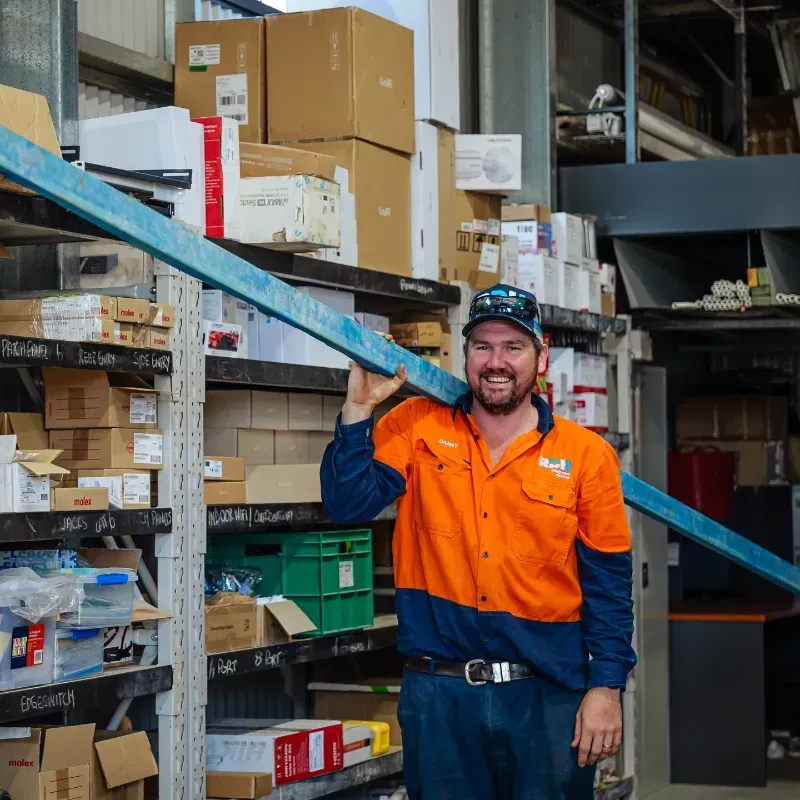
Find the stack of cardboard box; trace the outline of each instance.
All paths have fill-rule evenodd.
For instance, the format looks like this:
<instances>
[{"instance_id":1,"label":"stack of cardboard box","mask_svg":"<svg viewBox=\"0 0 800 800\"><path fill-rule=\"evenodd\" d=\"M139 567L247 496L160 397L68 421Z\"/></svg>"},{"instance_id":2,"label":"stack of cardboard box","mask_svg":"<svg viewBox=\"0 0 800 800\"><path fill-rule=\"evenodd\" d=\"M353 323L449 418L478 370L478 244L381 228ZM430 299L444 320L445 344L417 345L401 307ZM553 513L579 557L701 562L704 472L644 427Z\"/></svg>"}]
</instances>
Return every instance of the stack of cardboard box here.
<instances>
[{"instance_id":1,"label":"stack of cardboard box","mask_svg":"<svg viewBox=\"0 0 800 800\"><path fill-rule=\"evenodd\" d=\"M405 321L390 325L390 331L397 344L413 351L427 361L451 373L453 372L453 341L446 312L433 312L425 313L415 312L405 315Z\"/></svg>"},{"instance_id":2,"label":"stack of cardboard box","mask_svg":"<svg viewBox=\"0 0 800 800\"><path fill-rule=\"evenodd\" d=\"M607 394L608 382L608 360L606 356L577 352L572 348L560 348L552 347L549 352L547 374L546 378L549 404L555 413L598 433L608 432L609 427L608 400Z\"/></svg>"}]
</instances>

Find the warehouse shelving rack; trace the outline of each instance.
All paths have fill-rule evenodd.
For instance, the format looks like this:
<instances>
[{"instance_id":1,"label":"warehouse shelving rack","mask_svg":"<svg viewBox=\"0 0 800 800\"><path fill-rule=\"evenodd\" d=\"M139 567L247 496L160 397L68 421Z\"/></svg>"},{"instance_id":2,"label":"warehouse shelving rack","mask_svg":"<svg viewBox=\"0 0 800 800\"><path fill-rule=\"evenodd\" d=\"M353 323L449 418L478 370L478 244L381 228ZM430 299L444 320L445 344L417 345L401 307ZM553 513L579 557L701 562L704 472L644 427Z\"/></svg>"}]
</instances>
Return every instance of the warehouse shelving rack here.
<instances>
[{"instance_id":1,"label":"warehouse shelving rack","mask_svg":"<svg viewBox=\"0 0 800 800\"><path fill-rule=\"evenodd\" d=\"M291 674L297 665L395 647L397 628L396 616L379 616L371 629L205 656L203 585L207 533L275 531L331 524L320 504L203 506L202 409L207 383L345 394L347 371L204 356L202 346L202 284L175 269L156 261L155 299L176 306L171 353L0 336L0 366L16 368L51 365L151 374L159 391L159 422L165 435L165 462L159 478L159 508L143 512L111 512L0 516L0 541L32 542L101 535L154 535L157 560L158 607L172 616L159 624L158 666L105 673L99 678L0 694L0 718L10 719L47 710L75 708L75 704L112 693L119 698L156 694L161 797L205 799L205 715L209 685L225 684L224 678L279 669L291 688ZM290 283L313 284L349 290L376 312L415 308L446 308L456 342L467 319L470 292L465 285L446 285L345 266L231 242L216 243ZM0 241L9 246L79 242L114 238L106 232L41 197L0 193ZM283 797L314 798L401 771L402 752L393 752L383 758L344 772L283 789ZM630 322L546 306L542 308L543 326L582 334L600 351L600 334L613 333L619 355ZM622 409L616 433L608 437L621 451L628 447L630 434ZM393 519L396 512L392 505L378 519ZM302 707L301 691L289 691ZM614 363L627 363L618 355Z\"/></svg>"}]
</instances>

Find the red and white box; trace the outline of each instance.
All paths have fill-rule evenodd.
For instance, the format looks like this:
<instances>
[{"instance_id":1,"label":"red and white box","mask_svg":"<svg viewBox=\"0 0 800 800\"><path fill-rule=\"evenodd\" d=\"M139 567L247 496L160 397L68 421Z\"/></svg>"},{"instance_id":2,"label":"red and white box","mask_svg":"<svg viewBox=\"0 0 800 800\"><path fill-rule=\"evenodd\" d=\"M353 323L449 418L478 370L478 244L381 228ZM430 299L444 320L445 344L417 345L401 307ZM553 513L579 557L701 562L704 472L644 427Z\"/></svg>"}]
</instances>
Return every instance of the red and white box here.
<instances>
[{"instance_id":1,"label":"red and white box","mask_svg":"<svg viewBox=\"0 0 800 800\"><path fill-rule=\"evenodd\" d=\"M591 392L606 393L608 385L607 373L608 369L608 360L606 356L577 352L574 355L573 372L572 376L573 384L572 390L576 393Z\"/></svg>"},{"instance_id":2,"label":"red and white box","mask_svg":"<svg viewBox=\"0 0 800 800\"><path fill-rule=\"evenodd\" d=\"M583 393L574 393L571 398L570 403L571 418L575 423L598 433L603 433L608 431L609 422L608 417L608 395L595 392L585 392Z\"/></svg>"},{"instance_id":3,"label":"red and white box","mask_svg":"<svg viewBox=\"0 0 800 800\"><path fill-rule=\"evenodd\" d=\"M240 236L239 216L240 212L240 184L239 129L237 121L226 117L202 117L192 121L202 124L204 129L206 235L219 238L238 240Z\"/></svg>"},{"instance_id":4,"label":"red and white box","mask_svg":"<svg viewBox=\"0 0 800 800\"><path fill-rule=\"evenodd\" d=\"M282 785L341 770L344 764L343 743L343 727L341 722L314 720L292 720L261 730L244 730L240 728L212 728L207 731L206 742L206 767L208 771L221 772L245 772L270 773L273 777L273 785Z\"/></svg>"}]
</instances>

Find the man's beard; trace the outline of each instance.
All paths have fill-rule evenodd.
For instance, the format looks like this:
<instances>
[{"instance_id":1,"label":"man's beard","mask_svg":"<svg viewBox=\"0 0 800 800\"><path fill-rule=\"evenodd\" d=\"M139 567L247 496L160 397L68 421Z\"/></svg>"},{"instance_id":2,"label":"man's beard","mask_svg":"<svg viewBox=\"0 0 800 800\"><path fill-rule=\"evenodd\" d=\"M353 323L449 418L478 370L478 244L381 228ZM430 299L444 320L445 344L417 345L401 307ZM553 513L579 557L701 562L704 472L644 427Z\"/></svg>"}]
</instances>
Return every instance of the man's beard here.
<instances>
[{"instance_id":1,"label":"man's beard","mask_svg":"<svg viewBox=\"0 0 800 800\"><path fill-rule=\"evenodd\" d=\"M484 370L478 374L474 384L470 380L470 385L474 396L485 410L490 414L500 416L511 414L525 402L530 402L530 396L536 383L538 375L538 370L534 371L533 375L523 383L511 372L504 370ZM484 390L483 380L490 377L506 377L511 379L511 384L503 384L504 394L503 399L495 400L489 393Z\"/></svg>"}]
</instances>

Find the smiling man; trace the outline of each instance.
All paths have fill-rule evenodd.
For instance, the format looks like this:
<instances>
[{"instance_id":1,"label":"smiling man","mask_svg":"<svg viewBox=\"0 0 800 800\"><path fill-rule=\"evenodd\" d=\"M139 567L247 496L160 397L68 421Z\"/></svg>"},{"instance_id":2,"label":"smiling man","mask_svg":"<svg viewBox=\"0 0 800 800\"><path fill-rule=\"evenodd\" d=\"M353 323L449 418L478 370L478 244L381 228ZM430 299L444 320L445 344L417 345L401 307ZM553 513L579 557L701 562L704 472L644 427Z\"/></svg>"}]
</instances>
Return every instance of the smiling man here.
<instances>
[{"instance_id":1,"label":"smiling man","mask_svg":"<svg viewBox=\"0 0 800 800\"><path fill-rule=\"evenodd\" d=\"M534 295L500 284L474 297L464 335L465 367L470 390L450 408L422 398L406 401L373 426L373 409L399 389L407 377L402 366L394 378L384 378L354 365L334 441L326 451L321 471L323 499L333 521L351 523L373 518L391 501L399 501L393 544L399 649L407 659L398 711L403 733L405 778L410 800L590 800L593 796L594 765L617 752L621 741L621 694L635 659L631 644L633 626L630 543L616 454L599 436L555 415L533 389L548 360Z\"/></svg>"}]
</instances>

